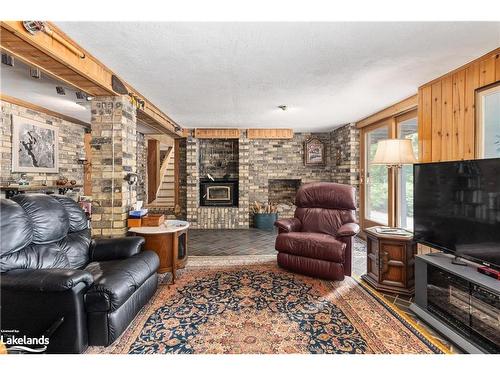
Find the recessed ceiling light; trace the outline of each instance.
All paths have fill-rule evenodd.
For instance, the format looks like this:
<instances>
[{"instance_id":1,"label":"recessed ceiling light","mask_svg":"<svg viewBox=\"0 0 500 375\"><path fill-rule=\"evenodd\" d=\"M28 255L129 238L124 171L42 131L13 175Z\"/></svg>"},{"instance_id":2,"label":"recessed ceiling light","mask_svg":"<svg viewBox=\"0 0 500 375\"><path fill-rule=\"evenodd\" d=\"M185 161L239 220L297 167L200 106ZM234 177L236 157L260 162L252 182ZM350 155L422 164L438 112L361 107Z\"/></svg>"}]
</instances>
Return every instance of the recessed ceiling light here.
<instances>
[{"instance_id":1,"label":"recessed ceiling light","mask_svg":"<svg viewBox=\"0 0 500 375\"><path fill-rule=\"evenodd\" d=\"M288 110L287 109L287 105L280 105L277 107L284 111Z\"/></svg>"},{"instance_id":2,"label":"recessed ceiling light","mask_svg":"<svg viewBox=\"0 0 500 375\"><path fill-rule=\"evenodd\" d=\"M92 96L88 96L87 95L86 100L89 101L93 100L94 97Z\"/></svg>"},{"instance_id":3,"label":"recessed ceiling light","mask_svg":"<svg viewBox=\"0 0 500 375\"><path fill-rule=\"evenodd\" d=\"M66 95L64 88L60 86L56 86L56 90L57 94L62 95Z\"/></svg>"}]
</instances>

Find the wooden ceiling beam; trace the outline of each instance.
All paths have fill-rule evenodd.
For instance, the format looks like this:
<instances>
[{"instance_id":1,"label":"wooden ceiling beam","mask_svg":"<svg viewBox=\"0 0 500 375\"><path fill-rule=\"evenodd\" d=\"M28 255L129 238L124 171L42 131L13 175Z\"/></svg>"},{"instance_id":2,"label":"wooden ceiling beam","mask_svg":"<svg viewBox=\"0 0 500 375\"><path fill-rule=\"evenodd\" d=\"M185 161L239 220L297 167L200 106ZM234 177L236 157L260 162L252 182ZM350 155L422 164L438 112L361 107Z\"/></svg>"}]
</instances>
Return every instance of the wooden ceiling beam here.
<instances>
[{"instance_id":1,"label":"wooden ceiling beam","mask_svg":"<svg viewBox=\"0 0 500 375\"><path fill-rule=\"evenodd\" d=\"M93 96L121 95L113 90L112 83L113 72L81 47L56 26L48 21L47 23L52 31L57 34L56 38L43 32L39 32L33 35L26 31L21 21L0 21L0 49L28 64L37 67L46 73ZM144 107L137 110L138 116L147 119L146 123L158 130L174 137L183 137L183 132L180 126L130 85L124 82L128 90L138 98L144 101ZM81 50L86 57L82 58L73 50ZM58 40L63 39L65 44L70 44L70 48Z\"/></svg>"}]
</instances>

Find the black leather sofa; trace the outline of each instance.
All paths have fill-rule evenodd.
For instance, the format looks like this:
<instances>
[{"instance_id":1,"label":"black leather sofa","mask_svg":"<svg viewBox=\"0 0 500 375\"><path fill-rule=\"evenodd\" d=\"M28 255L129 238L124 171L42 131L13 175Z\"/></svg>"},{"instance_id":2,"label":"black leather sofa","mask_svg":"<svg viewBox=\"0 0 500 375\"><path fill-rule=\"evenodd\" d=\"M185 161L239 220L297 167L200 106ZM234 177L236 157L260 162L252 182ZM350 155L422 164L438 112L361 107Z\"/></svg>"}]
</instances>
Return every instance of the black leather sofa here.
<instances>
[{"instance_id":1,"label":"black leather sofa","mask_svg":"<svg viewBox=\"0 0 500 375\"><path fill-rule=\"evenodd\" d=\"M8 200L2 198L0 203L1 237L0 260L0 298L1 330L15 335L31 337L50 336L47 352L58 353L81 353L89 345L108 346L120 336L138 312L152 296L157 288L159 260L154 251L142 251L144 239L140 237L127 237L115 239L92 240L85 215L76 202L64 196L38 194L26 195L22 194Z\"/></svg>"}]
</instances>

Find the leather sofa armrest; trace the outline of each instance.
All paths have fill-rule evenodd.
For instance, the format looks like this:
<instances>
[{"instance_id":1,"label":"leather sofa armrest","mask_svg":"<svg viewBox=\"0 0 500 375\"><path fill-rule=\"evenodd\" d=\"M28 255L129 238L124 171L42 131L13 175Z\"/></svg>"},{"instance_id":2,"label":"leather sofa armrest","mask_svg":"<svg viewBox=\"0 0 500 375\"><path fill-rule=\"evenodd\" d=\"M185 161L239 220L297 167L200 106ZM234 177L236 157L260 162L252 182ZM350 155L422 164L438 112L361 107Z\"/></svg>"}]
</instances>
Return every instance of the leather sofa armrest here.
<instances>
[{"instance_id":1,"label":"leather sofa armrest","mask_svg":"<svg viewBox=\"0 0 500 375\"><path fill-rule=\"evenodd\" d=\"M129 258L136 254L140 253L145 242L144 238L139 236L132 237L127 237L107 239L101 239L93 240L90 247L90 261L99 261L116 260Z\"/></svg>"},{"instance_id":2,"label":"leather sofa armrest","mask_svg":"<svg viewBox=\"0 0 500 375\"><path fill-rule=\"evenodd\" d=\"M93 277L89 272L76 269L18 269L3 273L0 275L0 283L2 290L41 292L62 292L74 288L78 283L83 283L87 286L93 285Z\"/></svg>"},{"instance_id":3,"label":"leather sofa armrest","mask_svg":"<svg viewBox=\"0 0 500 375\"><path fill-rule=\"evenodd\" d=\"M301 230L302 225L300 220L296 218L291 218L289 219L281 219L277 220L274 224L280 231L281 232L297 232Z\"/></svg>"},{"instance_id":4,"label":"leather sofa armrest","mask_svg":"<svg viewBox=\"0 0 500 375\"><path fill-rule=\"evenodd\" d=\"M348 237L353 236L359 233L360 228L358 224L354 223L344 223L338 230L336 234L336 237Z\"/></svg>"}]
</instances>

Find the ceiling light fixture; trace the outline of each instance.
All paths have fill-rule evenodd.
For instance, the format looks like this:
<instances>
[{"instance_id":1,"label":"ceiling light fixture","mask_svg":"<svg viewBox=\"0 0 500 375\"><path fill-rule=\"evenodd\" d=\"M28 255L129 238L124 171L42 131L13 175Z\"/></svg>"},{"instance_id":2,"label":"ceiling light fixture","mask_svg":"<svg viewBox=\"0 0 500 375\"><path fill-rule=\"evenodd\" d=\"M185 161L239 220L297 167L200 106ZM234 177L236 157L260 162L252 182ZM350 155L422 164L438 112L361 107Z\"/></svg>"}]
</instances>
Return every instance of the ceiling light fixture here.
<instances>
[{"instance_id":1,"label":"ceiling light fixture","mask_svg":"<svg viewBox=\"0 0 500 375\"><path fill-rule=\"evenodd\" d=\"M83 59L86 57L84 52L80 50L61 36L53 31L49 26L48 22L40 21L22 21L24 27L26 31L33 35L39 32L42 32L48 35L71 51L75 54L80 58Z\"/></svg>"},{"instance_id":2,"label":"ceiling light fixture","mask_svg":"<svg viewBox=\"0 0 500 375\"><path fill-rule=\"evenodd\" d=\"M277 107L284 111L288 110L287 109L287 105L280 105Z\"/></svg>"},{"instance_id":3,"label":"ceiling light fixture","mask_svg":"<svg viewBox=\"0 0 500 375\"><path fill-rule=\"evenodd\" d=\"M75 93L76 97L78 100L82 100L91 101L93 98L93 96L90 96L81 91L76 91Z\"/></svg>"},{"instance_id":4,"label":"ceiling light fixture","mask_svg":"<svg viewBox=\"0 0 500 375\"><path fill-rule=\"evenodd\" d=\"M58 95L66 95L64 88L60 86L56 86L56 91Z\"/></svg>"},{"instance_id":5,"label":"ceiling light fixture","mask_svg":"<svg viewBox=\"0 0 500 375\"><path fill-rule=\"evenodd\" d=\"M30 68L30 74L31 78L37 79L41 79L41 73L40 69L36 68Z\"/></svg>"},{"instance_id":6,"label":"ceiling light fixture","mask_svg":"<svg viewBox=\"0 0 500 375\"><path fill-rule=\"evenodd\" d=\"M14 59L12 56L5 53L2 53L1 56L1 60L3 64L13 67L14 65Z\"/></svg>"}]
</instances>

